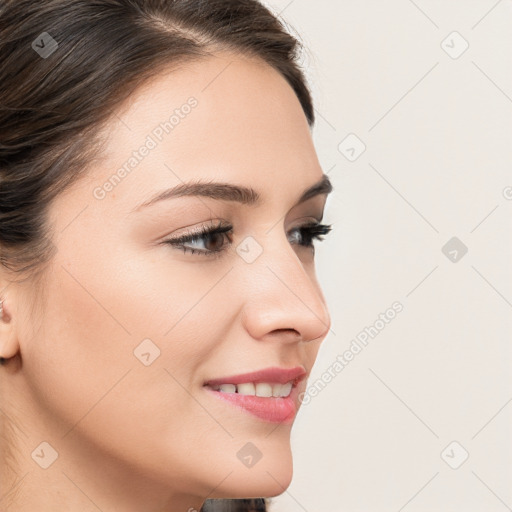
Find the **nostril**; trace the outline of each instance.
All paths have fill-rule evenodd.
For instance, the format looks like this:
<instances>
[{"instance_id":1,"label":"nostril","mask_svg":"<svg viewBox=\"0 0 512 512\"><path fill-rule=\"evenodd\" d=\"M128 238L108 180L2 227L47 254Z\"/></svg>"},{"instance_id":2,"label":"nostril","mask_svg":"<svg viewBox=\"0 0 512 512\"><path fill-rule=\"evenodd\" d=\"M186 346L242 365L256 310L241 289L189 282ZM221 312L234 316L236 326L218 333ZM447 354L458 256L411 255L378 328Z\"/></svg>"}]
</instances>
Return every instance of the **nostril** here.
<instances>
[{"instance_id":1,"label":"nostril","mask_svg":"<svg viewBox=\"0 0 512 512\"><path fill-rule=\"evenodd\" d=\"M272 332L280 332L284 331L285 332L290 332L288 331L294 332L297 336L301 336L299 332L296 329L292 328L278 328L280 329L276 329Z\"/></svg>"},{"instance_id":2,"label":"nostril","mask_svg":"<svg viewBox=\"0 0 512 512\"><path fill-rule=\"evenodd\" d=\"M292 342L299 342L303 340L303 337L299 331L293 328L279 328L274 330L268 335L274 336L278 339L284 340Z\"/></svg>"}]
</instances>

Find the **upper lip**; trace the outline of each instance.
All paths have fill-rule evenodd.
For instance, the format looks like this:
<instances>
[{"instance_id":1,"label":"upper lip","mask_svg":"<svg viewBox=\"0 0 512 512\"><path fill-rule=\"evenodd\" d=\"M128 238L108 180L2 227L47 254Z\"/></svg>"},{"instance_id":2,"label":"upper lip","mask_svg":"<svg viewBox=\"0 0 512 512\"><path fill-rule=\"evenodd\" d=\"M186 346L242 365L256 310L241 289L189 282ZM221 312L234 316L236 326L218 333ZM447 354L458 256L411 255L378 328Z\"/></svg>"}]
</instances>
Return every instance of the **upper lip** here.
<instances>
[{"instance_id":1,"label":"upper lip","mask_svg":"<svg viewBox=\"0 0 512 512\"><path fill-rule=\"evenodd\" d=\"M216 386L224 384L259 383L276 383L285 384L292 381L294 386L305 377L307 373L304 367L300 366L292 368L287 368L271 367L248 373L212 379L209 380L203 385L208 386Z\"/></svg>"}]
</instances>

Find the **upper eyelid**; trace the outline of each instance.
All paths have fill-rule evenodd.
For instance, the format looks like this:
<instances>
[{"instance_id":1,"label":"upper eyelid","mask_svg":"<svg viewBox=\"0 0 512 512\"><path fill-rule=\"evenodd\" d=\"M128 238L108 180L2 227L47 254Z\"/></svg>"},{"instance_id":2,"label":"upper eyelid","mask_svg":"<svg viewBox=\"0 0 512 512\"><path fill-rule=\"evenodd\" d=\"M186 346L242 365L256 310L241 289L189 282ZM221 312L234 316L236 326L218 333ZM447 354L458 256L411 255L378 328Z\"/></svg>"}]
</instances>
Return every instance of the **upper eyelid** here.
<instances>
[{"instance_id":1,"label":"upper eyelid","mask_svg":"<svg viewBox=\"0 0 512 512\"><path fill-rule=\"evenodd\" d=\"M215 232L223 234L227 233L233 230L233 225L229 223L223 224L215 224L209 225L207 224L201 225L197 228L178 236L169 238L169 240L179 240L183 238L199 238Z\"/></svg>"},{"instance_id":2,"label":"upper eyelid","mask_svg":"<svg viewBox=\"0 0 512 512\"><path fill-rule=\"evenodd\" d=\"M198 228L192 231L176 237L170 240L185 238L194 238L203 236L213 232L226 233L233 231L234 227L232 224L228 224L224 225L202 225ZM315 219L307 221L291 229L293 230L311 226L322 225L322 220Z\"/></svg>"}]
</instances>

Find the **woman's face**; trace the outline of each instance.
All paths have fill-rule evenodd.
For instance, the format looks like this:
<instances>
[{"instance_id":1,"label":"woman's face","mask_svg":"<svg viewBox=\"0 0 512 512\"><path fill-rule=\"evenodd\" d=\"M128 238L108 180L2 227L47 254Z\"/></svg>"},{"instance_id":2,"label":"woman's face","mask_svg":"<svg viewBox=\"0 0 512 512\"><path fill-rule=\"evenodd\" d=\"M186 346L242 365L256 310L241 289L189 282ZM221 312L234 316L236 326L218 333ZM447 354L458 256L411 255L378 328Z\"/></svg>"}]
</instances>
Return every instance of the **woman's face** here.
<instances>
[{"instance_id":1,"label":"woman's face","mask_svg":"<svg viewBox=\"0 0 512 512\"><path fill-rule=\"evenodd\" d=\"M245 392L288 394L290 386L253 385L292 381L299 372L242 376L270 368L311 370L321 342L330 329L330 317L315 275L314 252L299 227L321 221L326 199L325 190L297 204L304 191L321 181L323 175L300 103L283 77L266 64L225 53L161 75L138 92L112 122L104 160L94 165L87 177L59 196L49 210L57 250L47 274L41 316L32 317L28 299L18 301L14 318L23 366L5 381L21 406L17 418L27 431L26 448L27 481L52 482L79 495L78 488L101 508L109 511L108 503L126 502L124 510L135 509L136 496L152 490L143 503L158 505L167 488L175 503L182 496L183 506L198 505L190 497L272 496L282 493L291 481L290 431L299 393L307 387L304 378L292 389L290 398L246 398ZM217 183L253 189L259 197L232 192L220 186L200 189L218 195L169 195L144 206L154 197L190 182ZM41 470L29 454L42 442L49 443L59 456L47 470ZM191 252L169 242L204 227L219 227L233 230L183 243ZM228 386L217 392L204 385L213 379ZM238 396L224 399L238 382Z\"/></svg>"}]
</instances>

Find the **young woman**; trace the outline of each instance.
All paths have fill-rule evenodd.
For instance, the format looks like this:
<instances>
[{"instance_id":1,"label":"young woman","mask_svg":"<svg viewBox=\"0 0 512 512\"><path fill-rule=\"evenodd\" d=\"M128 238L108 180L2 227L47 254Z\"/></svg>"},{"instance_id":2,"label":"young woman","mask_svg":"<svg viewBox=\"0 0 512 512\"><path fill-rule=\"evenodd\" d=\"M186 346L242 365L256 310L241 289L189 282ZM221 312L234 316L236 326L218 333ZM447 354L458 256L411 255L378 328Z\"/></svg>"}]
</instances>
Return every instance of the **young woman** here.
<instances>
[{"instance_id":1,"label":"young woman","mask_svg":"<svg viewBox=\"0 0 512 512\"><path fill-rule=\"evenodd\" d=\"M326 198L332 187L319 164L311 138L314 114L309 91L296 61L298 43L266 8L254 0L0 0L0 434L0 509L15 512L83 511L167 512L267 510L264 498L284 493L292 478L290 431L319 348L330 327L330 315L314 272L314 243L331 230L322 221Z\"/></svg>"}]
</instances>

